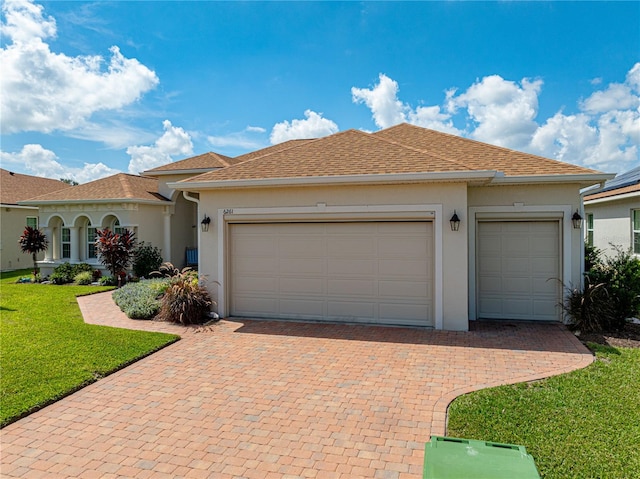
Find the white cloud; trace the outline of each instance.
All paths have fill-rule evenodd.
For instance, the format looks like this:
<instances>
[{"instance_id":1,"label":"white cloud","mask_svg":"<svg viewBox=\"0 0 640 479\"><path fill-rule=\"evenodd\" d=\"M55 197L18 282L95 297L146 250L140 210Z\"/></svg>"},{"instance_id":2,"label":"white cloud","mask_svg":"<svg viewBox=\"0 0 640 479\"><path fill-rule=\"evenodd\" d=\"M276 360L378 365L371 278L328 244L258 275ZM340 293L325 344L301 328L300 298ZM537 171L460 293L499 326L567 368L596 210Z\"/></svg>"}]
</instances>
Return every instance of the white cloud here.
<instances>
[{"instance_id":1,"label":"white cloud","mask_svg":"<svg viewBox=\"0 0 640 479\"><path fill-rule=\"evenodd\" d=\"M471 133L472 137L478 140L497 145L513 148L523 148L527 146L538 125L535 121L538 109L538 97L542 84L541 80L531 81L525 78L521 81L520 85L512 81L505 80L498 75L490 75L475 83L459 96L451 95L449 99L449 111L455 112L459 108L465 108L475 127Z\"/></svg>"},{"instance_id":2,"label":"white cloud","mask_svg":"<svg viewBox=\"0 0 640 479\"><path fill-rule=\"evenodd\" d=\"M351 91L353 103L363 103L371 110L375 124L380 128L387 128L400 123L406 122L423 127L454 134L460 134L459 130L454 127L449 113L442 112L440 106L419 106L414 109L400 101L397 96L399 90L398 83L384 74L380 74L378 84L369 89L352 87Z\"/></svg>"},{"instance_id":3,"label":"white cloud","mask_svg":"<svg viewBox=\"0 0 640 479\"><path fill-rule=\"evenodd\" d=\"M257 126L250 126L250 125L246 127L245 131L249 132L262 133L266 133L267 130L265 128Z\"/></svg>"},{"instance_id":4,"label":"white cloud","mask_svg":"<svg viewBox=\"0 0 640 479\"><path fill-rule=\"evenodd\" d=\"M223 136L207 136L207 140L214 148L228 148L226 147L234 148L234 147L248 150L261 148L265 146L262 143L248 137L242 133L233 133Z\"/></svg>"},{"instance_id":5,"label":"white cloud","mask_svg":"<svg viewBox=\"0 0 640 479\"><path fill-rule=\"evenodd\" d=\"M156 86L159 81L155 73L137 60L124 57L117 46L111 47L108 62L100 55L71 57L61 53L53 53L45 40L56 36L56 24L53 18L44 16L42 6L23 0L8 0L3 3L2 10L6 20L2 25L3 36L10 41L0 51L0 62L3 68L1 106L3 114L3 126L6 132L37 131L48 133L55 130L70 131L85 126L95 112L117 110L138 100L143 94Z\"/></svg>"},{"instance_id":6,"label":"white cloud","mask_svg":"<svg viewBox=\"0 0 640 479\"><path fill-rule=\"evenodd\" d=\"M640 125L640 98L637 94L640 90L640 63L636 63L629 71L623 84L613 83L603 90L595 92L580 104L582 112L576 115L565 115L559 112L537 129L531 140L530 150L541 155L589 167L612 172L626 171L639 165Z\"/></svg>"},{"instance_id":7,"label":"white cloud","mask_svg":"<svg viewBox=\"0 0 640 479\"><path fill-rule=\"evenodd\" d=\"M382 73L379 76L379 83L369 89L352 87L351 91L352 95L352 101L355 103L363 103L371 110L375 124L380 128L386 128L406 121L405 114L405 107L397 97L397 94L399 90L398 83Z\"/></svg>"},{"instance_id":8,"label":"white cloud","mask_svg":"<svg viewBox=\"0 0 640 479\"><path fill-rule=\"evenodd\" d=\"M330 120L322 117L321 113L319 114L311 110L306 110L304 113L306 119L295 119L290 122L286 121L274 124L270 137L271 144L277 144L288 140L297 139L317 138L333 134L337 132L338 128L337 124Z\"/></svg>"},{"instance_id":9,"label":"white cloud","mask_svg":"<svg viewBox=\"0 0 640 479\"><path fill-rule=\"evenodd\" d=\"M16 153L0 152L0 156L2 163L17 164L24 166L27 173L36 176L55 179L68 178L76 181L80 183L84 183L115 174L120 172L101 163L85 163L82 168L78 168L65 166L60 163L56 154L52 151L44 148L38 144L28 144L23 146L22 150Z\"/></svg>"},{"instance_id":10,"label":"white cloud","mask_svg":"<svg viewBox=\"0 0 640 479\"><path fill-rule=\"evenodd\" d=\"M155 142L153 146L130 146L126 151L131 157L128 168L129 173L134 174L138 174L143 171L167 164L173 161L172 156L178 155L182 157L187 157L193 153L193 145L190 135L183 129L179 127L174 127L168 119L163 122L164 133Z\"/></svg>"}]
</instances>

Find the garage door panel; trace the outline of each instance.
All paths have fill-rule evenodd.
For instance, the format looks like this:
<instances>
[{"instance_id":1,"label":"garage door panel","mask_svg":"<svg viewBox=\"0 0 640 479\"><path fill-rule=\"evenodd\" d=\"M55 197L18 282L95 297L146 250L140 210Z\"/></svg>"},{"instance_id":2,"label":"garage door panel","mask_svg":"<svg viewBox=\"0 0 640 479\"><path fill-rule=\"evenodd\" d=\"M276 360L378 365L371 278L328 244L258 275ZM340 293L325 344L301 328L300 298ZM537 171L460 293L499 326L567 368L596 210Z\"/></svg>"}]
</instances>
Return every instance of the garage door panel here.
<instances>
[{"instance_id":1,"label":"garage door panel","mask_svg":"<svg viewBox=\"0 0 640 479\"><path fill-rule=\"evenodd\" d=\"M424 297L426 299L431 299L431 294L432 287L431 283L424 281L380 281L378 284L379 288L378 295L383 298L387 297L406 298Z\"/></svg>"},{"instance_id":2,"label":"garage door panel","mask_svg":"<svg viewBox=\"0 0 640 479\"><path fill-rule=\"evenodd\" d=\"M230 225L231 252L230 263L230 314L234 316L324 320L335 321L360 321L399 324L432 325L433 295L433 228L430 222L399 222L267 224L249 225ZM277 245L266 254L263 244L258 256L252 248L252 241L256 246L268 237L268 245ZM252 267L258 265L259 271Z\"/></svg>"},{"instance_id":3,"label":"garage door panel","mask_svg":"<svg viewBox=\"0 0 640 479\"><path fill-rule=\"evenodd\" d=\"M347 275L351 274L360 275L372 275L376 274L377 268L376 264L369 259L346 259L334 260L330 258L327 262L327 271L329 275Z\"/></svg>"},{"instance_id":4,"label":"garage door panel","mask_svg":"<svg viewBox=\"0 0 640 479\"><path fill-rule=\"evenodd\" d=\"M324 260L319 258L310 258L306 259L302 258L297 258L281 257L280 262L276 262L278 268L271 271L272 272L277 271L281 274L296 274L301 276L306 275L322 275L324 270L325 264Z\"/></svg>"},{"instance_id":5,"label":"garage door panel","mask_svg":"<svg viewBox=\"0 0 640 479\"><path fill-rule=\"evenodd\" d=\"M561 289L558 282L551 278L561 278L560 230L558 221L483 221L478 223L477 246L477 304L479 318L509 319L560 320L558 305L561 297Z\"/></svg>"},{"instance_id":6,"label":"garage door panel","mask_svg":"<svg viewBox=\"0 0 640 479\"><path fill-rule=\"evenodd\" d=\"M350 296L366 296L370 297L376 294L376 282L371 280L363 279L357 279L354 278L350 279L329 279L327 283L328 285L328 292L330 295L343 296L343 295Z\"/></svg>"},{"instance_id":7,"label":"garage door panel","mask_svg":"<svg viewBox=\"0 0 640 479\"><path fill-rule=\"evenodd\" d=\"M256 235L245 235L242 237L236 238L233 245L234 253L239 255L239 257L248 257L267 258L271 256L273 251L277 248L277 239L272 237Z\"/></svg>"},{"instance_id":8,"label":"garage door panel","mask_svg":"<svg viewBox=\"0 0 640 479\"><path fill-rule=\"evenodd\" d=\"M325 293L324 288L324 283L318 278L301 278L303 277L287 278L282 277L277 281L270 280L279 285L275 293L302 294L309 294L316 295Z\"/></svg>"},{"instance_id":9,"label":"garage door panel","mask_svg":"<svg viewBox=\"0 0 640 479\"><path fill-rule=\"evenodd\" d=\"M273 280L272 276L237 276L233 281L233 286L235 291L241 294L244 293L248 293L256 291L263 291L273 293L277 293L279 289L278 282Z\"/></svg>"}]
</instances>

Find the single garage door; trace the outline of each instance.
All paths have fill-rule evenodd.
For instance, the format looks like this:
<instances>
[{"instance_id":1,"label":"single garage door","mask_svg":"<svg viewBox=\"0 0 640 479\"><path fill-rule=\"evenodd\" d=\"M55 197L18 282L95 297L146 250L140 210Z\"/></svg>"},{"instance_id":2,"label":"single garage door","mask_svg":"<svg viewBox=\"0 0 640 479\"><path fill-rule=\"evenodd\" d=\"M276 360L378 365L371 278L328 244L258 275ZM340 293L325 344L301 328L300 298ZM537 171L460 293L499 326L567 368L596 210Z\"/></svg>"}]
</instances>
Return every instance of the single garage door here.
<instances>
[{"instance_id":1,"label":"single garage door","mask_svg":"<svg viewBox=\"0 0 640 479\"><path fill-rule=\"evenodd\" d=\"M359 322L390 324L433 326L433 226L431 222L412 222L290 223L230 224L231 255L230 260L230 316L266 318Z\"/></svg>"},{"instance_id":2,"label":"single garage door","mask_svg":"<svg viewBox=\"0 0 640 479\"><path fill-rule=\"evenodd\" d=\"M479 318L498 319L560 320L560 309L558 305L561 300L561 261L559 231L559 223L554 221L487 221L478 223L477 271L478 313Z\"/></svg>"}]
</instances>

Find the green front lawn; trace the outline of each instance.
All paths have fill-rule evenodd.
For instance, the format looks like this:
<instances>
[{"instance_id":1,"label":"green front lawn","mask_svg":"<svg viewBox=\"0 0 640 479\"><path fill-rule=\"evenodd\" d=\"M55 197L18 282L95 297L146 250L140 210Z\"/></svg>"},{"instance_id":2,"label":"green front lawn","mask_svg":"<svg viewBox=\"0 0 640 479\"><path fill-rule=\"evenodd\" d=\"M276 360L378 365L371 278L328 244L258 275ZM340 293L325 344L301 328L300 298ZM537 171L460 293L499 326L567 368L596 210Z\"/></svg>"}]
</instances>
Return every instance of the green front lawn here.
<instances>
[{"instance_id":1,"label":"green front lawn","mask_svg":"<svg viewBox=\"0 0 640 479\"><path fill-rule=\"evenodd\" d=\"M177 336L160 333L151 333L84 324L75 296L109 290L109 287L44 285L40 284L15 284L16 279L30 274L28 270L2 273L0 282L0 427L22 416L54 401L176 340Z\"/></svg>"},{"instance_id":2,"label":"green front lawn","mask_svg":"<svg viewBox=\"0 0 640 479\"><path fill-rule=\"evenodd\" d=\"M533 457L543 478L625 478L637 477L640 470L640 349L622 348L617 349L593 345L597 355L597 361L585 369L535 382L506 386L479 391L458 398L449 407L448 436L524 445Z\"/></svg>"}]
</instances>

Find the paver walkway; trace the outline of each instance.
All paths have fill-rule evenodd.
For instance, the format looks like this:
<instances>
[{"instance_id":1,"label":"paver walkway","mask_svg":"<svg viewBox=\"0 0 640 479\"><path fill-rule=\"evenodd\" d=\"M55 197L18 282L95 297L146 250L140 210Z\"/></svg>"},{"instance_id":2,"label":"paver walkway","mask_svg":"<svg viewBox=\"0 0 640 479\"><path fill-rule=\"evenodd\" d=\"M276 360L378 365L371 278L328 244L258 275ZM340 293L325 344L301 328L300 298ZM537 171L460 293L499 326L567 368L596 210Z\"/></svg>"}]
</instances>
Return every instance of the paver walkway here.
<instances>
[{"instance_id":1,"label":"paver walkway","mask_svg":"<svg viewBox=\"0 0 640 479\"><path fill-rule=\"evenodd\" d=\"M583 367L592 362L592 356L567 329L558 325L521 323L476 323L470 333L412 329L267 321L222 321L208 328L191 329L154 322L128 320L113 304L109 293L78 298L86 321L120 327L180 332L184 339L2 430L1 476L8 477L168 478L172 477L251 478L335 477L340 478L421 478L424 446L431 434L444 435L447 404L458 395L483 387L536 379Z\"/></svg>"}]
</instances>

